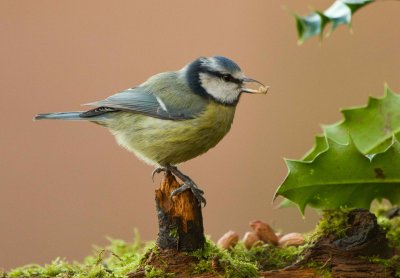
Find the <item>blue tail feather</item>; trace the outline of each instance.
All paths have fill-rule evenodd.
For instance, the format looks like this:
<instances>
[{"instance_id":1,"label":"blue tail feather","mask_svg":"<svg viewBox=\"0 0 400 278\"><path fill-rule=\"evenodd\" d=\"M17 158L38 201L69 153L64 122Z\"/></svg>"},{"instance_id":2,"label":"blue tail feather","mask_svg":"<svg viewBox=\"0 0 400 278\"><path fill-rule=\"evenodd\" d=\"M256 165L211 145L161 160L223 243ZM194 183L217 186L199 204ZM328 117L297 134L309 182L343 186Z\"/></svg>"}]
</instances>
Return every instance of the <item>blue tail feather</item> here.
<instances>
[{"instance_id":1,"label":"blue tail feather","mask_svg":"<svg viewBox=\"0 0 400 278\"><path fill-rule=\"evenodd\" d=\"M84 118L80 117L80 114L83 112L81 111L79 112L65 112L49 113L39 114L34 117L34 120L50 119L53 120L53 119L60 120L94 120L89 118Z\"/></svg>"}]
</instances>

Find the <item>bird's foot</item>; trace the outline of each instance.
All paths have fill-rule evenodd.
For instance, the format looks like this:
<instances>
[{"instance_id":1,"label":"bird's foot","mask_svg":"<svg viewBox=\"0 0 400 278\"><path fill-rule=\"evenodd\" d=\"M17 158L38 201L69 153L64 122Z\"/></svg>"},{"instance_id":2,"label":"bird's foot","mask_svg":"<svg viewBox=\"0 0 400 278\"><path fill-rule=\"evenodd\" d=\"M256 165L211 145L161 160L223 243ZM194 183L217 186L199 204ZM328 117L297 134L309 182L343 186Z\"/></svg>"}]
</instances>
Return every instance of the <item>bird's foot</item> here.
<instances>
[{"instance_id":1,"label":"bird's foot","mask_svg":"<svg viewBox=\"0 0 400 278\"><path fill-rule=\"evenodd\" d=\"M200 189L192 179L186 175L181 172L178 168L173 166L170 166L166 168L166 170L171 172L172 173L184 182L183 185L173 191L172 192L170 197L172 198L172 197L189 189L193 194L196 198L199 204L204 206L204 208L206 204L206 200L203 195L204 195L204 191Z\"/></svg>"},{"instance_id":2,"label":"bird's foot","mask_svg":"<svg viewBox=\"0 0 400 278\"><path fill-rule=\"evenodd\" d=\"M204 193L204 191L200 189L192 179L188 176L182 173L177 167L173 166L168 166L164 167L160 166L156 168L155 168L152 173L152 179L154 183L154 178L155 174L158 174L162 172L170 172L172 173L184 182L180 187L172 191L170 198L171 196L171 198L189 189L193 193L200 205L203 204L205 208L206 203L206 199L203 197Z\"/></svg>"}]
</instances>

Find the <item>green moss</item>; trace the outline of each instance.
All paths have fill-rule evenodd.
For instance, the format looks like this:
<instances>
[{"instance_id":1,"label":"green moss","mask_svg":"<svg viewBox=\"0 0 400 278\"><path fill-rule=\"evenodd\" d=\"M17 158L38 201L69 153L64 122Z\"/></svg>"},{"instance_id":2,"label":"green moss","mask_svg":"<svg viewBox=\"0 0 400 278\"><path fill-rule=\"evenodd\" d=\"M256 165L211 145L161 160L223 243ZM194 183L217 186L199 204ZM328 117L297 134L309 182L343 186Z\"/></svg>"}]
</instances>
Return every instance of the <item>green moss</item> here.
<instances>
[{"instance_id":1,"label":"green moss","mask_svg":"<svg viewBox=\"0 0 400 278\"><path fill-rule=\"evenodd\" d=\"M50 278L54 277L61 278L119 278L126 277L126 274L139 268L144 270L146 277L173 277L173 273L167 273L162 269L144 265L147 259L146 254L152 253L154 255L158 255L158 250L154 243L145 245L141 243L139 235L137 234L133 243L129 243L116 239L109 239L110 245L104 248L96 248L93 255L88 257L81 263L70 263L65 260L59 258L50 263L43 266L37 265L29 265L13 269L3 277L16 278ZM283 268L293 263L298 258L302 248L296 247L290 247L280 248L269 245L257 246L249 250L245 248L242 243L237 244L232 250L222 250L215 245L211 240L207 240L204 249L187 254L197 258L199 262L193 269L192 274L211 273L229 278L252 277L258 277L259 271L263 271Z\"/></svg>"},{"instance_id":2,"label":"green moss","mask_svg":"<svg viewBox=\"0 0 400 278\"><path fill-rule=\"evenodd\" d=\"M224 277L230 278L249 277L258 277L258 270L257 266L255 262L244 261L235 256L233 252L228 251L219 249L211 240L207 239L205 243L204 249L189 253L191 255L199 259L199 263L195 267L192 274L198 274L206 272L217 274L219 273L223 273Z\"/></svg>"},{"instance_id":3,"label":"green moss","mask_svg":"<svg viewBox=\"0 0 400 278\"><path fill-rule=\"evenodd\" d=\"M35 277L46 278L54 277L61 278L121 278L126 277L126 274L138 267L146 249L150 248L154 243L143 245L138 234L136 232L135 240L131 243L127 243L121 240L110 239L110 245L102 249L96 248L95 254L86 258L83 263L70 263L63 259L57 258L49 264L42 266L33 264L13 269L4 277L17 278L31 278Z\"/></svg>"},{"instance_id":4,"label":"green moss","mask_svg":"<svg viewBox=\"0 0 400 278\"><path fill-rule=\"evenodd\" d=\"M400 251L400 217L396 216L390 219L387 217L387 213L394 207L382 202L378 202L373 205L372 212L376 215L378 224L386 233L386 237L389 242L389 246L395 248L398 254Z\"/></svg>"},{"instance_id":5,"label":"green moss","mask_svg":"<svg viewBox=\"0 0 400 278\"><path fill-rule=\"evenodd\" d=\"M396 216L390 219L386 216L389 210L394 208L388 204L380 202L374 204L373 211L377 217L377 222L380 227L386 232L386 237L389 243L389 246L395 249L395 253L398 254L400 253L400 217ZM386 268L395 270L395 277L400 277L400 255L396 255L389 259L384 259L373 257L368 258L371 262L378 263L382 265Z\"/></svg>"},{"instance_id":6,"label":"green moss","mask_svg":"<svg viewBox=\"0 0 400 278\"><path fill-rule=\"evenodd\" d=\"M348 223L348 213L352 210L347 208L342 208L335 210L328 210L324 211L323 216L320 220L314 232L312 237L316 238L321 236L325 236L333 234L339 237L344 237L346 233L348 226L347 221Z\"/></svg>"},{"instance_id":7,"label":"green moss","mask_svg":"<svg viewBox=\"0 0 400 278\"><path fill-rule=\"evenodd\" d=\"M400 277L400 256L398 255L396 255L389 259L384 259L375 257L371 257L367 258L370 262L376 263L381 265L385 267L386 270L387 268L388 274L394 270L395 270L395 277Z\"/></svg>"},{"instance_id":8,"label":"green moss","mask_svg":"<svg viewBox=\"0 0 400 278\"><path fill-rule=\"evenodd\" d=\"M164 270L148 265L144 268L145 273L145 277L148 278L168 278L176 276L172 273L165 273Z\"/></svg>"},{"instance_id":9,"label":"green moss","mask_svg":"<svg viewBox=\"0 0 400 278\"><path fill-rule=\"evenodd\" d=\"M249 250L244 247L243 243L238 244L230 250L222 250L207 238L204 249L187 254L197 258L199 262L193 269L192 274L209 273L229 278L252 277L259 277L259 272L284 268L301 259L303 251L307 249L319 236L335 235L339 237L345 236L348 225L348 217L349 209L325 211L315 231L306 237L306 244L300 247L286 247L280 248L270 245L256 246ZM57 258L49 264L42 266L34 264L16 268L7 273L0 271L0 278L119 278L126 277L126 273L140 269L145 272L146 277L173 277L174 273L166 273L163 265L156 267L145 265L150 252L156 256L160 254L158 249L154 243L142 244L137 231L133 243L111 238L109 246L102 248L97 247L93 255L88 257L81 263L70 263L63 259ZM380 207L376 212L378 224L386 231L390 245L396 249L398 254L400 249L400 216L389 220L386 216L387 208ZM400 256L396 256L387 260L376 258L367 258L373 262L384 265L389 270L396 269L396 277L400 277ZM323 265L310 261L305 267L315 268L322 277L330 277L329 263ZM171 236L178 236L176 231L171 229ZM161 256L158 261L162 262Z\"/></svg>"},{"instance_id":10,"label":"green moss","mask_svg":"<svg viewBox=\"0 0 400 278\"><path fill-rule=\"evenodd\" d=\"M82 265L75 263L71 264L65 261L60 259L56 259L51 263L43 266L35 265L29 265L22 267L14 269L8 273L7 277L16 278L41 277L39 278L57 277L64 278L71 277L78 278L89 277L87 278L96 277L124 277L112 275L105 266L101 265Z\"/></svg>"},{"instance_id":11,"label":"green moss","mask_svg":"<svg viewBox=\"0 0 400 278\"><path fill-rule=\"evenodd\" d=\"M121 240L110 239L110 245L103 249L98 249L93 256L87 257L83 263L70 263L59 258L50 263L43 266L35 265L29 265L14 269L8 273L5 277L16 278L29 278L33 277L48 278L52 277L65 278L120 278L125 277L128 272L133 271L141 266L145 273L146 277L174 277L174 273L166 273L163 269L150 266L143 266L143 262L147 258L143 256L151 251L153 254L157 254L157 249L154 243L144 246L137 241L129 244ZM194 268L192 274L211 273L225 277L258 277L259 271L264 271L283 268L291 264L297 260L304 247L290 247L280 248L269 245L258 246L247 250L241 242L229 251L220 249L211 241L207 240L205 248L189 254L199 259L199 263ZM320 266L310 266L315 268L320 269Z\"/></svg>"},{"instance_id":12,"label":"green moss","mask_svg":"<svg viewBox=\"0 0 400 278\"><path fill-rule=\"evenodd\" d=\"M395 217L391 219L389 219L383 215L377 217L377 221L378 223L386 233L386 236L389 242L389 245L399 251L400 251L400 217Z\"/></svg>"},{"instance_id":13,"label":"green moss","mask_svg":"<svg viewBox=\"0 0 400 278\"><path fill-rule=\"evenodd\" d=\"M325 278L331 278L332 276L331 270L327 263L323 264L313 261L309 261L308 263L303 266L306 268L311 268L317 271L317 274Z\"/></svg>"},{"instance_id":14,"label":"green moss","mask_svg":"<svg viewBox=\"0 0 400 278\"><path fill-rule=\"evenodd\" d=\"M256 264L257 268L261 271L265 271L269 270L280 269L292 264L298 259L301 252L302 248L293 246L279 248L274 246L270 245L257 246L247 250L241 242L233 248L232 253L232 257L236 258L242 261L251 262Z\"/></svg>"},{"instance_id":15,"label":"green moss","mask_svg":"<svg viewBox=\"0 0 400 278\"><path fill-rule=\"evenodd\" d=\"M169 236L175 238L179 237L178 236L178 230L175 226L175 228L171 229L169 233Z\"/></svg>"},{"instance_id":16,"label":"green moss","mask_svg":"<svg viewBox=\"0 0 400 278\"><path fill-rule=\"evenodd\" d=\"M220 250L212 241L208 240L207 241L204 249L189 254L194 256L200 260L194 269L193 274L198 274L207 272L222 275L225 277L260 277L257 272L283 268L291 264L297 260L302 249L301 247L293 247L295 246L280 248L270 245L266 245L254 247L249 250L241 243L237 244L232 250Z\"/></svg>"}]
</instances>

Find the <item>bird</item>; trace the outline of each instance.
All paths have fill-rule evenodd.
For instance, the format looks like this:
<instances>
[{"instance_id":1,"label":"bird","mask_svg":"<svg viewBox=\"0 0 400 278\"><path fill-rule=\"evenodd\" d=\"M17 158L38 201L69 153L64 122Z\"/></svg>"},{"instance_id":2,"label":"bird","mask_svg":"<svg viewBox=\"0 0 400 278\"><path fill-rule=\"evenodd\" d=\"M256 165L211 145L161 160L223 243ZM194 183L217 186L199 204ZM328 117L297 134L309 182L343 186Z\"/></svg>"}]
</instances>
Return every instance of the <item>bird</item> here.
<instances>
[{"instance_id":1,"label":"bird","mask_svg":"<svg viewBox=\"0 0 400 278\"><path fill-rule=\"evenodd\" d=\"M236 107L243 93L256 94L260 93L265 94L268 89L261 82L245 76L240 67L231 59L222 56L200 57L189 63L179 70L164 72L151 76L142 84L119 92L101 100L85 104L93 107L85 111L46 113L37 114L33 120L53 120L88 121L106 127L115 137L118 144L135 154L138 158L155 167L152 173L153 181L155 174L165 171L172 173L182 181L182 185L171 193L171 198L176 195L186 190L191 190L200 205L206 205L204 193L192 179L178 169L177 165L203 154L215 146L229 131L233 122ZM262 86L257 90L246 87L245 83L257 83Z\"/></svg>"}]
</instances>

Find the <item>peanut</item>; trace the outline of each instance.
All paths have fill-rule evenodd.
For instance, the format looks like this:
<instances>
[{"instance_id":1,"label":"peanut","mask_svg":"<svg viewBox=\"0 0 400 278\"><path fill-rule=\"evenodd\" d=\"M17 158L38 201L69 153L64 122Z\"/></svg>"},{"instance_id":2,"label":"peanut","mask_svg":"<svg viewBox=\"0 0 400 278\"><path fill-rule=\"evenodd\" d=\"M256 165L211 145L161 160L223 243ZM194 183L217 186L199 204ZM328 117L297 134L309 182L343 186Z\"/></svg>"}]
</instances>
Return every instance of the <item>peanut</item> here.
<instances>
[{"instance_id":1,"label":"peanut","mask_svg":"<svg viewBox=\"0 0 400 278\"><path fill-rule=\"evenodd\" d=\"M274 230L266 223L259 220L255 220L250 222L250 225L253 229L257 235L263 242L268 243L275 245L278 245L278 238L275 234Z\"/></svg>"},{"instance_id":2,"label":"peanut","mask_svg":"<svg viewBox=\"0 0 400 278\"><path fill-rule=\"evenodd\" d=\"M243 242L245 246L247 249L251 249L252 247L260 244L261 243L260 239L255 232L251 231L252 232L246 232L243 238Z\"/></svg>"},{"instance_id":3,"label":"peanut","mask_svg":"<svg viewBox=\"0 0 400 278\"><path fill-rule=\"evenodd\" d=\"M305 240L302 234L298 233L288 233L290 234L283 235L279 240L278 244L280 247L291 246L299 246L304 244L305 242Z\"/></svg>"},{"instance_id":4,"label":"peanut","mask_svg":"<svg viewBox=\"0 0 400 278\"><path fill-rule=\"evenodd\" d=\"M239 234L234 231L231 230L224 234L217 242L217 244L220 248L225 249L229 249L233 247L238 243L239 239Z\"/></svg>"}]
</instances>

